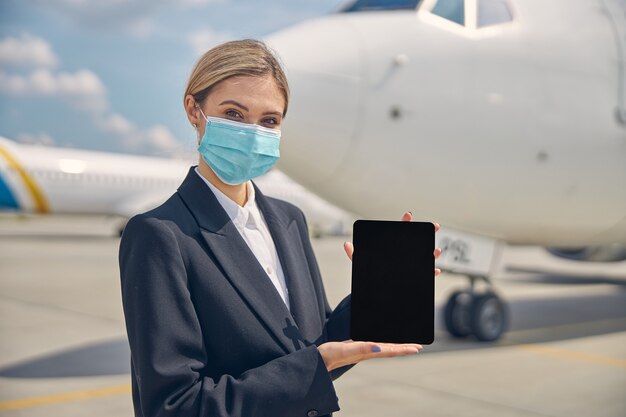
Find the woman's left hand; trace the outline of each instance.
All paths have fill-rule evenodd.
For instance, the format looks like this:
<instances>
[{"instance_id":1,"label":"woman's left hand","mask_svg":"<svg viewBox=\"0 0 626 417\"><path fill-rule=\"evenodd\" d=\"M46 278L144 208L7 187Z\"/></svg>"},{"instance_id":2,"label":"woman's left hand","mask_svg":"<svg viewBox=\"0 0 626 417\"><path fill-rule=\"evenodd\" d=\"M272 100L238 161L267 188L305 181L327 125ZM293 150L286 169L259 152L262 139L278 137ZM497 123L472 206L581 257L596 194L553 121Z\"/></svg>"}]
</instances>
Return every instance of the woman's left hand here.
<instances>
[{"instance_id":1,"label":"woman's left hand","mask_svg":"<svg viewBox=\"0 0 626 417\"><path fill-rule=\"evenodd\" d=\"M353 243L349 242L344 242L344 249L346 253L350 260L352 260L352 255L354 251ZM412 221L412 212L405 212L401 219L403 221ZM435 259L438 259L442 252L441 248L435 248L434 253ZM434 223L435 229L435 233L440 229L440 225L438 223ZM435 268L435 276L438 276L441 272L439 268Z\"/></svg>"}]
</instances>

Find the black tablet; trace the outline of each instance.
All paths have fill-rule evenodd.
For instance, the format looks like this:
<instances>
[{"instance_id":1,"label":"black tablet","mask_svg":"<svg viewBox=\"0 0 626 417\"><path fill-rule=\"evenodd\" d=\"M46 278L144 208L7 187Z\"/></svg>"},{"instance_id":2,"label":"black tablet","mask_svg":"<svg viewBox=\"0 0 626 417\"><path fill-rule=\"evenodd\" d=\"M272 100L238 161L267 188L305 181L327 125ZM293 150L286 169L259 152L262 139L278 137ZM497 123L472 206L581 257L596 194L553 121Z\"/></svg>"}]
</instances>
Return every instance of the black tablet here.
<instances>
[{"instance_id":1,"label":"black tablet","mask_svg":"<svg viewBox=\"0 0 626 417\"><path fill-rule=\"evenodd\" d=\"M431 344L434 340L434 264L435 230L433 223L422 222L381 221L358 220L354 223L353 230L354 252L352 262L351 335L352 340L382 342Z\"/></svg>"}]
</instances>

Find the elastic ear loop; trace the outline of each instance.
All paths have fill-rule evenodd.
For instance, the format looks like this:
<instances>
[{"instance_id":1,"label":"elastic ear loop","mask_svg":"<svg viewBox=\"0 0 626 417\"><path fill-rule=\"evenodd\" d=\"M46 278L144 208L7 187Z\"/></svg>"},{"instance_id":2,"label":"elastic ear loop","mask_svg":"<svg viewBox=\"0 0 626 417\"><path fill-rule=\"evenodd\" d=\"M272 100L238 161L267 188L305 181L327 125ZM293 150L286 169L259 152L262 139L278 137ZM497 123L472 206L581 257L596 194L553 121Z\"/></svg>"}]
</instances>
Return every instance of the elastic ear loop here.
<instances>
[{"instance_id":1,"label":"elastic ear loop","mask_svg":"<svg viewBox=\"0 0 626 417\"><path fill-rule=\"evenodd\" d=\"M206 120L207 118L200 106L199 107L197 103L196 102L195 107L200 110L201 113L205 119Z\"/></svg>"},{"instance_id":2,"label":"elastic ear loop","mask_svg":"<svg viewBox=\"0 0 626 417\"><path fill-rule=\"evenodd\" d=\"M197 125L194 123L193 125L196 131L197 135L198 144L199 144L201 140L198 129ZM200 106L196 103L195 102L195 107L199 110L205 119L206 121L206 116L203 112Z\"/></svg>"}]
</instances>

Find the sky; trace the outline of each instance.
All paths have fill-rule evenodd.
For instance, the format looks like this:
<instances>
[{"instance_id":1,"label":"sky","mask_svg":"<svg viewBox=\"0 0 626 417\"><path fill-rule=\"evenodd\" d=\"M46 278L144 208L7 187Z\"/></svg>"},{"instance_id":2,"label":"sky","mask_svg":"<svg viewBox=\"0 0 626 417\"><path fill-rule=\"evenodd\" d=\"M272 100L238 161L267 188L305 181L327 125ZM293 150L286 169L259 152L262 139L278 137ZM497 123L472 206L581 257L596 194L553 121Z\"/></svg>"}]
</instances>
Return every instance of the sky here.
<instances>
[{"instance_id":1,"label":"sky","mask_svg":"<svg viewBox=\"0 0 626 417\"><path fill-rule=\"evenodd\" d=\"M214 45L232 39L259 38L304 20L332 13L346 1L339 0L82 0L1 0L0 5L0 135L19 142L159 156L186 155L195 145L195 133L186 119L182 105L182 96L189 73L200 55Z\"/></svg>"}]
</instances>

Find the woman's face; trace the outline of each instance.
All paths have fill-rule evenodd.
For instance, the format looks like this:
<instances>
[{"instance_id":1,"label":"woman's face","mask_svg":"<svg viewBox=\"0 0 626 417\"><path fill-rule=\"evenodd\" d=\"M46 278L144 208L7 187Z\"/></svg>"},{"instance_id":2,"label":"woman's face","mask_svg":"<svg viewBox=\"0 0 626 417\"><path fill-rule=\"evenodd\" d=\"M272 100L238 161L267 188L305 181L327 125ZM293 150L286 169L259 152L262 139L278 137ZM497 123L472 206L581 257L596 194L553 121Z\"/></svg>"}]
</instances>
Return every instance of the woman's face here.
<instances>
[{"instance_id":1,"label":"woman's face","mask_svg":"<svg viewBox=\"0 0 626 417\"><path fill-rule=\"evenodd\" d=\"M285 106L285 100L273 77L269 75L264 77L244 76L237 76L229 78L215 85L202 104L198 103L206 116L219 117L245 123L255 124L269 128L280 129L282 124L282 117ZM196 125L199 139L204 135L206 121L200 110L195 107L196 103L192 96L188 95L185 102L188 117L191 123Z\"/></svg>"}]
</instances>

